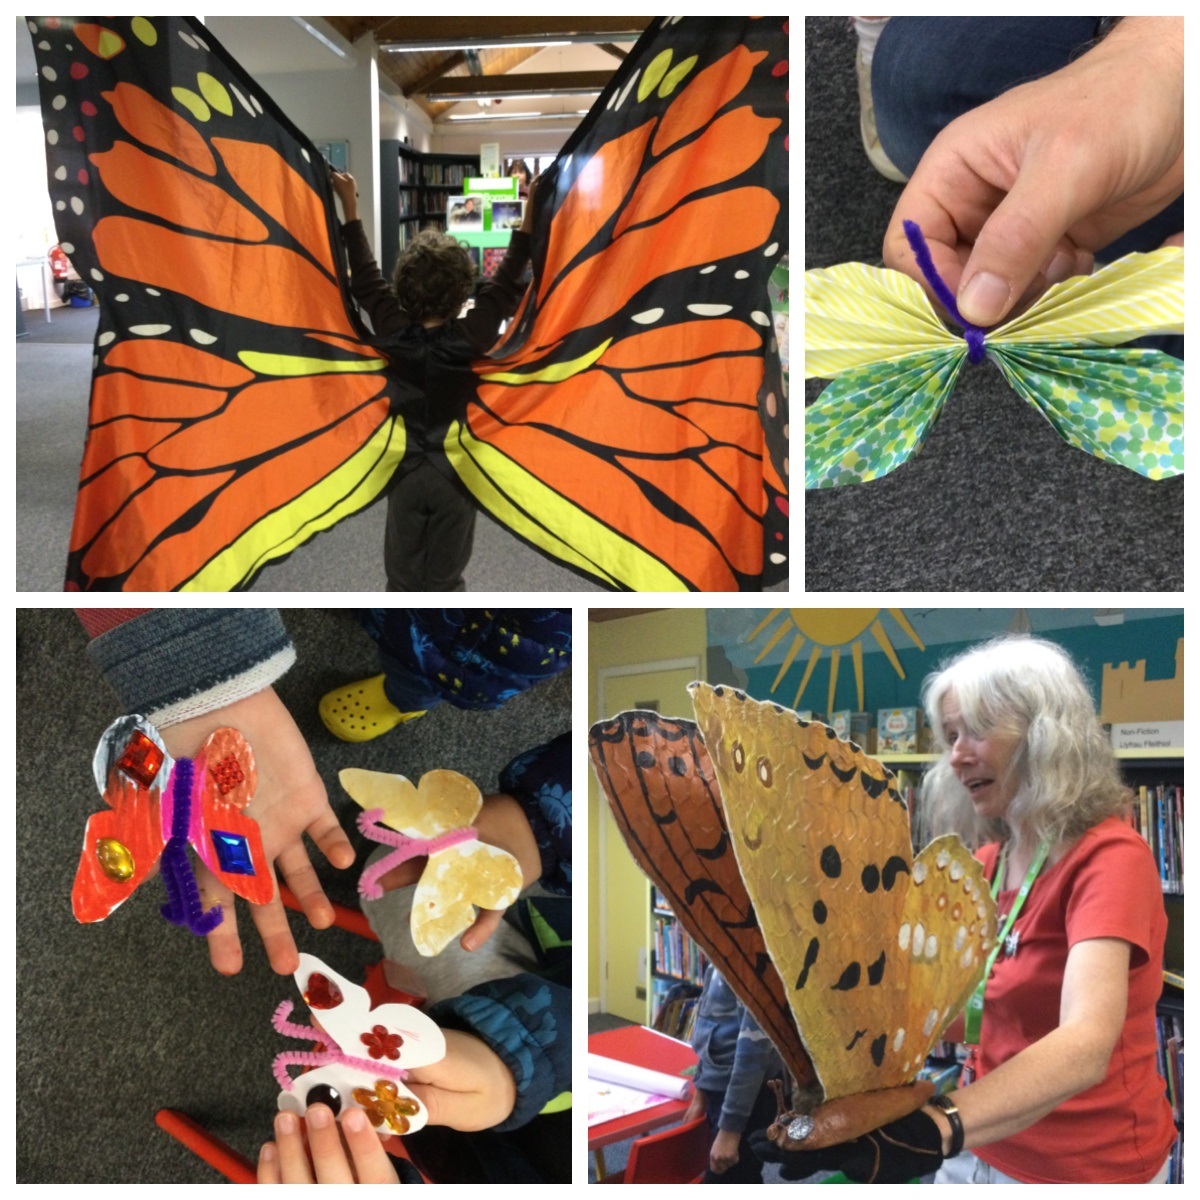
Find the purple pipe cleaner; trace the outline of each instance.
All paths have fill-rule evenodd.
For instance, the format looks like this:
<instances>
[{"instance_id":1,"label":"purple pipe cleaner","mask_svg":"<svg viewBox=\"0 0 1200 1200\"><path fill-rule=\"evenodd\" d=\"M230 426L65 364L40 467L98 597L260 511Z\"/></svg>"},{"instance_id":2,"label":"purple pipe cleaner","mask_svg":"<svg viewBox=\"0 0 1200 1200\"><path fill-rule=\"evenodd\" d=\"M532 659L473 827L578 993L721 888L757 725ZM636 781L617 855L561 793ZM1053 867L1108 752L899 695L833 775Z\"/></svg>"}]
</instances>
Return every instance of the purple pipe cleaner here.
<instances>
[{"instance_id":1,"label":"purple pipe cleaner","mask_svg":"<svg viewBox=\"0 0 1200 1200\"><path fill-rule=\"evenodd\" d=\"M169 786L173 806L171 835L163 850L160 861L161 871L169 902L159 910L168 921L188 928L195 936L205 936L219 925L224 917L219 903L205 913L196 880L187 852L188 834L191 820L194 765L190 759L178 759Z\"/></svg>"},{"instance_id":2,"label":"purple pipe cleaner","mask_svg":"<svg viewBox=\"0 0 1200 1200\"><path fill-rule=\"evenodd\" d=\"M955 298L935 267L921 228L912 220L904 220L903 227L907 240L916 258L919 269L939 300L956 322L962 326L968 349L968 361L973 364L980 364L985 358L984 329L965 321L958 309Z\"/></svg>"}]
</instances>

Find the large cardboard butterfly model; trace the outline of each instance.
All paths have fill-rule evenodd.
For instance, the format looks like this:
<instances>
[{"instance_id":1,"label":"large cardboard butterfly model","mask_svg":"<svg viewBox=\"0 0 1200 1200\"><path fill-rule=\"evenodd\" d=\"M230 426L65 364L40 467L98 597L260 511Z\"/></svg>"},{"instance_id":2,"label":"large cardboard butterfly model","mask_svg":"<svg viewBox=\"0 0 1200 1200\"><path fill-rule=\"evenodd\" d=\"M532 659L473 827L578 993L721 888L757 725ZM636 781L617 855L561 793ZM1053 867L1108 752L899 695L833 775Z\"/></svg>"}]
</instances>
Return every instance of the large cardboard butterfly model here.
<instances>
[{"instance_id":1,"label":"large cardboard butterfly model","mask_svg":"<svg viewBox=\"0 0 1200 1200\"><path fill-rule=\"evenodd\" d=\"M593 766L632 855L669 900L680 922L719 968L778 1049L802 1089L792 1107L815 1118L809 1147L846 1140L919 1107L931 1089L909 1087L929 1052L978 983L996 933L995 908L979 864L956 836L939 837L914 858L908 810L888 770L819 722L807 722L780 705L760 703L731 688L692 684L697 723L640 711L622 713L591 728Z\"/></svg>"}]
</instances>

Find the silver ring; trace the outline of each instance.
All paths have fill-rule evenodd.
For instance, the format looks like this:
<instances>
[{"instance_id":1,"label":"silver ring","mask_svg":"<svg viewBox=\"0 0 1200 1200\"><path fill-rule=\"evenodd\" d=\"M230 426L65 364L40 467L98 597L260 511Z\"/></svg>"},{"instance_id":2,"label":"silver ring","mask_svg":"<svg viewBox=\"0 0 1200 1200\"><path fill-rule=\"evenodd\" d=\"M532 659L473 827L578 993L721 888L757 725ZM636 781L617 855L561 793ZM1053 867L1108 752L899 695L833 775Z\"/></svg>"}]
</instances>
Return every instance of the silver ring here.
<instances>
[{"instance_id":1,"label":"silver ring","mask_svg":"<svg viewBox=\"0 0 1200 1200\"><path fill-rule=\"evenodd\" d=\"M806 1140L813 1131L815 1123L812 1117L807 1115L803 1115L793 1118L787 1128L787 1135L790 1140L798 1142Z\"/></svg>"}]
</instances>

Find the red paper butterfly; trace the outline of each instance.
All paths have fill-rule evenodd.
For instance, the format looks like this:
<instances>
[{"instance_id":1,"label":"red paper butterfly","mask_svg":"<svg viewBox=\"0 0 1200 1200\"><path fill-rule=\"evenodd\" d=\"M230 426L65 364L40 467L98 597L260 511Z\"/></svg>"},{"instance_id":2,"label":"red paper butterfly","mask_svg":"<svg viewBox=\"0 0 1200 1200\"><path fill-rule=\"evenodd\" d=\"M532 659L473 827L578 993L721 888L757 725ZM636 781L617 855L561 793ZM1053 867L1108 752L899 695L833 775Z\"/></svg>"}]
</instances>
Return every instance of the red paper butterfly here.
<instances>
[{"instance_id":1,"label":"red paper butterfly","mask_svg":"<svg viewBox=\"0 0 1200 1200\"><path fill-rule=\"evenodd\" d=\"M536 284L497 359L461 369L459 394L440 398L434 423L405 419L408 396L347 305L335 247L341 246L324 166L315 150L202 27L189 18L33 18L59 238L103 303L88 433L68 565L68 588L216 590L246 586L262 567L382 495L405 454L426 454L452 472L490 514L538 549L609 587L653 590L757 588L786 576L787 419L765 281L787 242L786 23L774 18L656 20L539 186L533 252Z\"/></svg>"},{"instance_id":2,"label":"red paper butterfly","mask_svg":"<svg viewBox=\"0 0 1200 1200\"><path fill-rule=\"evenodd\" d=\"M164 918L199 935L207 934L223 920L219 903L205 913L187 850L189 842L216 877L238 895L258 905L271 900L274 887L256 822L241 811L251 801L256 785L255 763L250 747L238 732L227 727L214 732L193 759L172 759L154 727L141 716L124 716L112 724L101 738L93 763L97 785L109 807L89 818L72 894L73 914L83 924L102 920L131 895L160 862L169 902L161 908Z\"/></svg>"}]
</instances>

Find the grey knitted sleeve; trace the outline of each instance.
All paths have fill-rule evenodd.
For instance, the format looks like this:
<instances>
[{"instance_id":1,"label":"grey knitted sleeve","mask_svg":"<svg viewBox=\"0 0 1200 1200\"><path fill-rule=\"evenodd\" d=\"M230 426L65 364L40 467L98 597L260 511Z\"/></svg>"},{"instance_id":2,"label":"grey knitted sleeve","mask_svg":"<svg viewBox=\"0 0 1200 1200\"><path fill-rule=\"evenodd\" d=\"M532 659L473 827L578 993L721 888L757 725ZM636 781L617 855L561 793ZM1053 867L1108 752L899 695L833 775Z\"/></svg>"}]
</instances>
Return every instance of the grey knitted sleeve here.
<instances>
[{"instance_id":1,"label":"grey knitted sleeve","mask_svg":"<svg viewBox=\"0 0 1200 1200\"><path fill-rule=\"evenodd\" d=\"M269 686L293 664L296 654L277 609L217 609L170 608L145 613L95 638L89 645L89 655L119 696L125 712L143 714L161 729L217 709Z\"/></svg>"}]
</instances>

